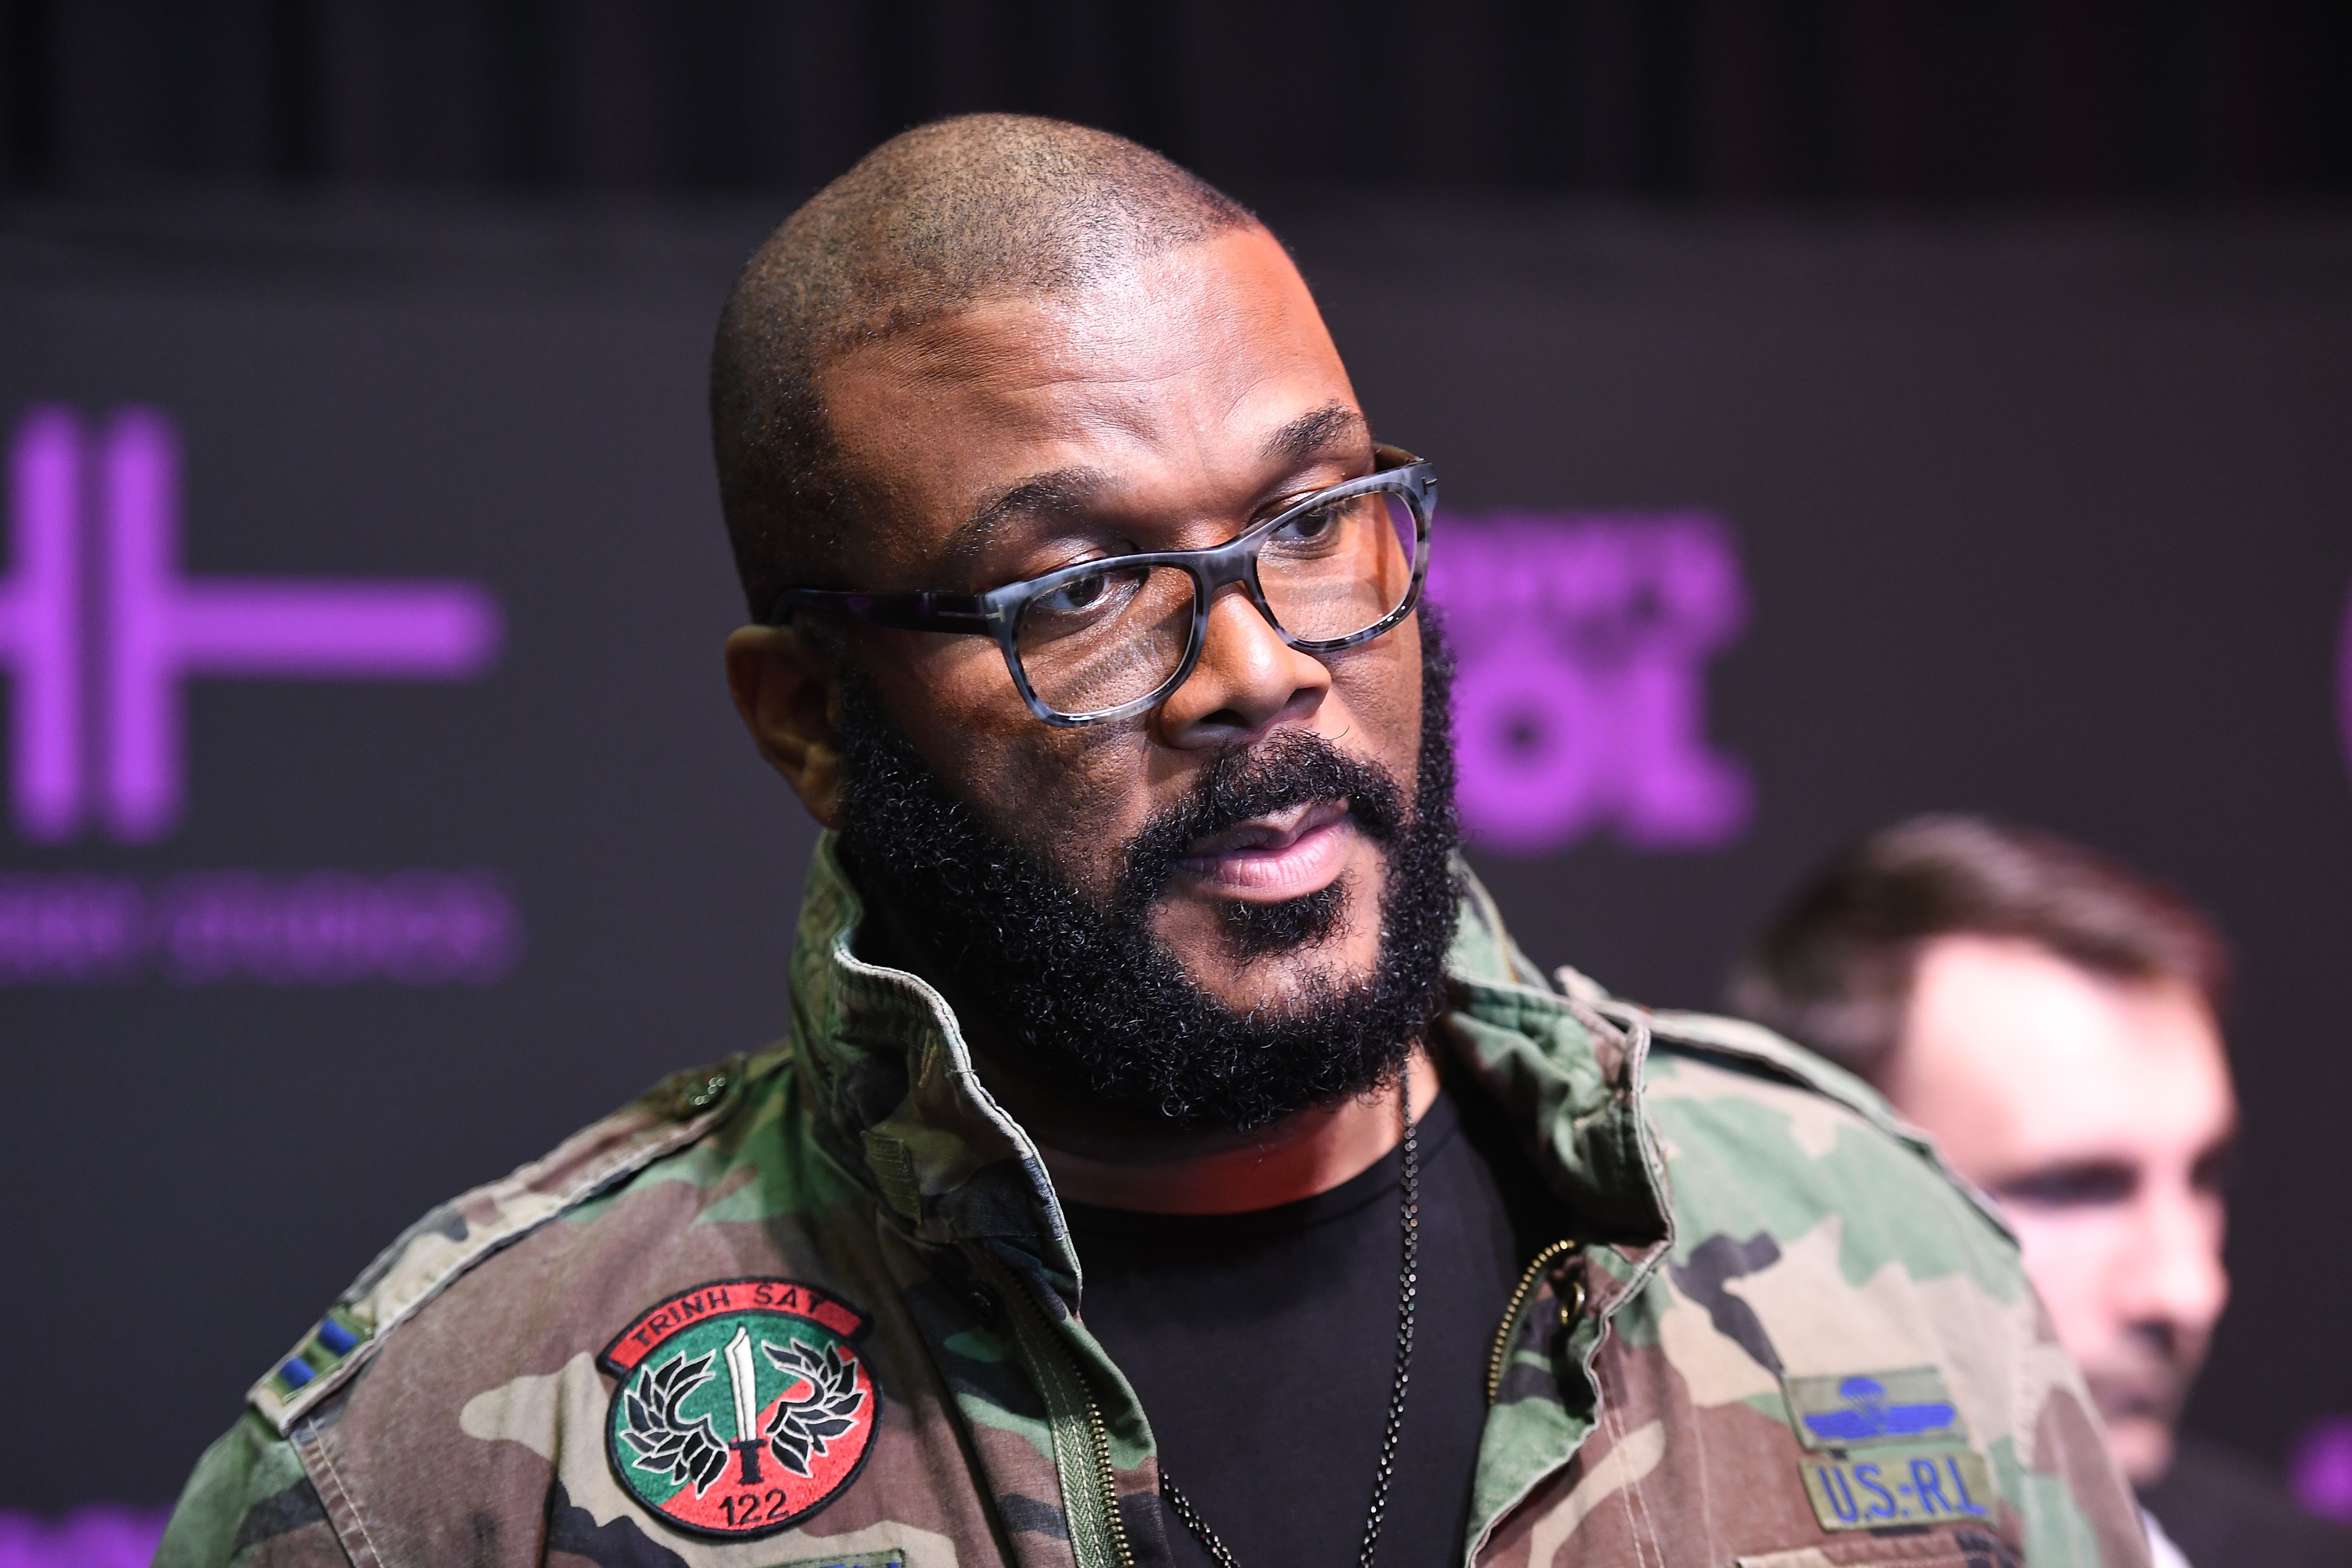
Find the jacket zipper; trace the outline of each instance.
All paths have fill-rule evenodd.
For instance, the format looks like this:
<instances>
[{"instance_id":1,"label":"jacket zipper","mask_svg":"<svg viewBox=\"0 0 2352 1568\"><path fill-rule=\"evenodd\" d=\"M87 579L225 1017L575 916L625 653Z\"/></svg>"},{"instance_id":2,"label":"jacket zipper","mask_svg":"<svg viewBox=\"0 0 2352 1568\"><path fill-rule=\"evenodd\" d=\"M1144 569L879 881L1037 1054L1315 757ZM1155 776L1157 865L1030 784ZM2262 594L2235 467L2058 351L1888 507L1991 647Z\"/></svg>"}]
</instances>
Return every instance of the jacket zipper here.
<instances>
[{"instance_id":1,"label":"jacket zipper","mask_svg":"<svg viewBox=\"0 0 2352 1568\"><path fill-rule=\"evenodd\" d=\"M1133 1568L1134 1560L1118 1504L1115 1472L1106 1422L1090 1387L1086 1386L1082 1373L1078 1378L1084 1392L1086 1412L1091 1434L1098 1483L1115 1553L1121 1568Z\"/></svg>"},{"instance_id":2,"label":"jacket zipper","mask_svg":"<svg viewBox=\"0 0 2352 1568\"><path fill-rule=\"evenodd\" d=\"M1050 1426L1056 1433L1056 1462L1059 1467L1064 1420L1054 1415L1055 1405L1075 1405L1083 1421L1086 1453L1076 1458L1092 1469L1093 1503L1104 1513L1099 1533L1107 1537L1118 1568L1135 1568L1132 1549L1120 1514L1108 1426L1089 1382L1025 1288L1000 1260L991 1258L984 1263L1015 1322L1015 1341L1047 1401ZM1084 1530L1078 1519L1070 1520L1073 1550L1080 1568L1097 1568L1094 1554L1084 1548L1081 1539L1095 1532ZM1066 1501L1076 1513L1081 1491L1065 1487Z\"/></svg>"},{"instance_id":3,"label":"jacket zipper","mask_svg":"<svg viewBox=\"0 0 2352 1568\"><path fill-rule=\"evenodd\" d=\"M1518 1317L1535 1286L1556 1259L1577 1249L1579 1244L1571 1238L1554 1241L1540 1251L1525 1270L1512 1294L1493 1342L1486 1383L1486 1402L1489 1407L1496 1403L1505 1365L1513 1341ZM1571 1317L1581 1310L1583 1290L1579 1280L1575 1307L1564 1309L1564 1317Z\"/></svg>"}]
</instances>

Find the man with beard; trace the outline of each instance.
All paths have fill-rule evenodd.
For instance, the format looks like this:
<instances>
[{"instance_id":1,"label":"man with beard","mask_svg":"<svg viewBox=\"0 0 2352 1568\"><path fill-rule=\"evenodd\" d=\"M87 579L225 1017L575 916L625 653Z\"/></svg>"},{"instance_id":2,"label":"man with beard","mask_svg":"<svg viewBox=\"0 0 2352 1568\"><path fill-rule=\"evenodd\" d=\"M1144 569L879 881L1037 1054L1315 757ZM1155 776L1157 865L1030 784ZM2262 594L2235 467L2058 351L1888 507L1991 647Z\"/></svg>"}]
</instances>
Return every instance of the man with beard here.
<instances>
[{"instance_id":1,"label":"man with beard","mask_svg":"<svg viewBox=\"0 0 2352 1568\"><path fill-rule=\"evenodd\" d=\"M2352 1534L2301 1514L2281 1487L2248 1461L2174 1431L2230 1292L2223 1258L2224 1172L2238 1115L2220 1022L2225 954L2211 924L2173 894L2076 845L1977 818L1929 816L1877 831L1835 858L1763 932L1730 985L1733 1006L1812 1046L1877 1086L1904 1117L1931 1134L1956 1170L1996 1198L2021 1242L2024 1263L2102 1413L2112 1450L2164 1533L2198 1566L2352 1564Z\"/></svg>"},{"instance_id":2,"label":"man with beard","mask_svg":"<svg viewBox=\"0 0 2352 1568\"><path fill-rule=\"evenodd\" d=\"M1856 1083L1760 1030L1633 1007L1570 973L1548 984L1455 857L1442 640L1416 604L1432 542L1432 466L1378 444L1302 279L1274 237L1233 201L1130 142L1054 121L990 115L898 136L801 208L751 261L721 318L711 393L721 492L754 624L728 643L730 685L756 744L823 825L794 952L793 1037L775 1051L688 1073L402 1237L251 1392L251 1412L199 1465L160 1562L829 1565L1428 1563L2141 1563L2137 1520L2002 1233Z\"/></svg>"}]
</instances>

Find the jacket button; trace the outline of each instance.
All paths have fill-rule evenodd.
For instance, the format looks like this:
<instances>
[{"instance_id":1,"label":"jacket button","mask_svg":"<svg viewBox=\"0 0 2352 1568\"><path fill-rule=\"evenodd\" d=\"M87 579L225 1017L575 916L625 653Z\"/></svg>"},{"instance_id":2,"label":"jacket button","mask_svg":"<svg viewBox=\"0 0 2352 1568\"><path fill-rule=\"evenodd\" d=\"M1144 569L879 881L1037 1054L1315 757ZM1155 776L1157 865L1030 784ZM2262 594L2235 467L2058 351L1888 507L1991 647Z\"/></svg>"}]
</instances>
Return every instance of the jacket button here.
<instances>
[{"instance_id":1,"label":"jacket button","mask_svg":"<svg viewBox=\"0 0 2352 1568\"><path fill-rule=\"evenodd\" d=\"M726 1072L713 1072L702 1077L687 1079L674 1092L673 1109L676 1119L686 1120L709 1107L724 1095L731 1081Z\"/></svg>"},{"instance_id":2,"label":"jacket button","mask_svg":"<svg viewBox=\"0 0 2352 1568\"><path fill-rule=\"evenodd\" d=\"M970 1289L966 1297L967 1303L982 1323L992 1326L998 1321L1001 1307L994 1294L984 1286L976 1284Z\"/></svg>"}]
</instances>

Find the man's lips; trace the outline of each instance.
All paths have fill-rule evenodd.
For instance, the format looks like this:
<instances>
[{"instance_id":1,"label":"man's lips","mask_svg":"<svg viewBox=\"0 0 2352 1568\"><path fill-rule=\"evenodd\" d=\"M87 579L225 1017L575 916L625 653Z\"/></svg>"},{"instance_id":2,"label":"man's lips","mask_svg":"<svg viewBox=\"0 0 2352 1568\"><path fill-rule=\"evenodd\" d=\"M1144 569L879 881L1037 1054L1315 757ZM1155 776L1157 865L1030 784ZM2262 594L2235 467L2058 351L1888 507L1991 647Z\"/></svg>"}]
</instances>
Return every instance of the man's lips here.
<instances>
[{"instance_id":1,"label":"man's lips","mask_svg":"<svg viewBox=\"0 0 2352 1568\"><path fill-rule=\"evenodd\" d=\"M1347 805L1339 802L1318 802L1254 819L1197 842L1178 864L1181 872L1204 890L1222 898L1278 902L1311 894L1330 884L1340 874L1351 829Z\"/></svg>"}]
</instances>

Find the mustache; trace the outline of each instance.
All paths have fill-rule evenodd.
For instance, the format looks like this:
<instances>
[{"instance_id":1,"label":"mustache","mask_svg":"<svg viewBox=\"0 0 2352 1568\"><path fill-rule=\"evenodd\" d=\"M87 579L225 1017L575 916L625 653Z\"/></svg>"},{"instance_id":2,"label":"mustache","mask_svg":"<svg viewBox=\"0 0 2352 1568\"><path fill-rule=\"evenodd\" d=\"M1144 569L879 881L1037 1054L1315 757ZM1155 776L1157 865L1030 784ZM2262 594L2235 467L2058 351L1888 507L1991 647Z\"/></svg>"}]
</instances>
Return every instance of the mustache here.
<instances>
[{"instance_id":1,"label":"mustache","mask_svg":"<svg viewBox=\"0 0 2352 1568\"><path fill-rule=\"evenodd\" d=\"M2170 1426L2179 1420L2205 1356L2207 1342L2203 1336L2180 1332L2168 1325L2150 1325L2127 1338L2123 1351L2101 1363L2083 1366L2085 1384L2101 1414L2110 1420L2132 1416L2154 1417Z\"/></svg>"},{"instance_id":2,"label":"mustache","mask_svg":"<svg viewBox=\"0 0 2352 1568\"><path fill-rule=\"evenodd\" d=\"M1410 797L1395 778L1375 763L1349 756L1318 734L1285 730L1253 746L1228 748L1201 772L1182 798L1153 815L1125 849L1113 905L1122 914L1139 918L1169 885L1193 844L1259 817L1325 802L1344 802L1355 827L1378 846L1393 846L1406 832L1412 815Z\"/></svg>"},{"instance_id":3,"label":"mustache","mask_svg":"<svg viewBox=\"0 0 2352 1568\"><path fill-rule=\"evenodd\" d=\"M2111 1422L2136 1417L2156 1418L2168 1426L2177 1424L2185 1407L2193 1380L2193 1368L2168 1367L2162 1373L2119 1376L2084 1373L2085 1385L2103 1417Z\"/></svg>"}]
</instances>

